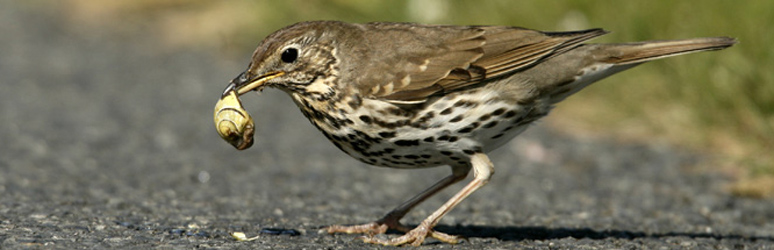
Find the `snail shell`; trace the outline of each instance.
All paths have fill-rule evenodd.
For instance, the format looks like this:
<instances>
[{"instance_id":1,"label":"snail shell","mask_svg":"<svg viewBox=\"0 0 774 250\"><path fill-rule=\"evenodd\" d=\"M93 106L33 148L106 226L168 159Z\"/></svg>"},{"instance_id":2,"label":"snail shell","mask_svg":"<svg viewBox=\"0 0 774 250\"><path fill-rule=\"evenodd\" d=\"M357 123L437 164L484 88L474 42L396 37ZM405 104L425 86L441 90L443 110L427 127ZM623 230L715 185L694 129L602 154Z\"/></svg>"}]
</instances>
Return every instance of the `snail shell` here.
<instances>
[{"instance_id":1,"label":"snail shell","mask_svg":"<svg viewBox=\"0 0 774 250\"><path fill-rule=\"evenodd\" d=\"M253 144L254 127L254 123L250 115L242 106L235 89L231 89L221 97L221 98L216 104L214 110L214 121L218 134L222 138L235 147L240 150L248 148Z\"/></svg>"}]
</instances>

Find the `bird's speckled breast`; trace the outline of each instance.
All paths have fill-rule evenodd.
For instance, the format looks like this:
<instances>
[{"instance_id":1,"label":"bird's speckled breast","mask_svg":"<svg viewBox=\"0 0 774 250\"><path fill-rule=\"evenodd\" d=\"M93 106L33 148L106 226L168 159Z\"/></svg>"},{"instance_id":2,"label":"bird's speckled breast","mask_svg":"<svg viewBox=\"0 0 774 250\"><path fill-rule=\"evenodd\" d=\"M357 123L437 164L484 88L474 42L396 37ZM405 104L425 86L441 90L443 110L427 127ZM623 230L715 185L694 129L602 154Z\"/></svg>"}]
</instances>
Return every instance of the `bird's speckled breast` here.
<instances>
[{"instance_id":1,"label":"bird's speckled breast","mask_svg":"<svg viewBox=\"0 0 774 250\"><path fill-rule=\"evenodd\" d=\"M444 165L466 165L470 156L479 152L488 152L500 146L525 130L530 123L546 115L550 108L539 105L535 102L518 104L505 101L498 91L485 88L480 88L447 94L442 97L434 98L423 104L401 106L380 100L361 98L356 95L343 96L334 104L317 105L299 95L294 95L294 99L305 115L329 140L346 153L368 164L394 168L420 168Z\"/></svg>"}]
</instances>

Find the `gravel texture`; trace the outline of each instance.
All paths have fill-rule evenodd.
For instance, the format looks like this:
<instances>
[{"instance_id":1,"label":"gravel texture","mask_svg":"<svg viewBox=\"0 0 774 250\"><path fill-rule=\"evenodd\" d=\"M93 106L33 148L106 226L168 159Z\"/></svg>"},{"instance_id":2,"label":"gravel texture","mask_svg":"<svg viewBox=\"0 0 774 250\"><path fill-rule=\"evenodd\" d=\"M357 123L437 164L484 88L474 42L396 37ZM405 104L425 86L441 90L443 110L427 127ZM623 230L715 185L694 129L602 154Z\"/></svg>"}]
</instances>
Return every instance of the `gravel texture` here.
<instances>
[{"instance_id":1,"label":"gravel texture","mask_svg":"<svg viewBox=\"0 0 774 250\"><path fill-rule=\"evenodd\" d=\"M340 152L309 124L284 93L274 90L242 98L257 122L256 145L240 153L216 136L212 123L212 108L226 82L246 66L247 61L234 62L219 58L214 52L163 49L153 36L118 34L108 30L74 31L65 27L55 11L39 12L4 1L0 5L0 119L0 249L34 248L225 249L366 249L383 247L363 244L353 235L330 235L316 232L324 225L370 222L447 174L449 169L397 170L366 166ZM710 172L707 158L661 144L625 144L599 139L568 136L539 124L491 155L496 171L489 185L476 192L442 220L437 230L469 237L463 244L449 245L430 240L420 248L467 249L772 249L774 244L774 201L733 197L724 189L730 180L721 174ZM459 183L415 209L403 222L415 225L463 186ZM238 242L228 234L241 231L249 236L260 236L253 242ZM265 228L287 229L274 232Z\"/></svg>"}]
</instances>

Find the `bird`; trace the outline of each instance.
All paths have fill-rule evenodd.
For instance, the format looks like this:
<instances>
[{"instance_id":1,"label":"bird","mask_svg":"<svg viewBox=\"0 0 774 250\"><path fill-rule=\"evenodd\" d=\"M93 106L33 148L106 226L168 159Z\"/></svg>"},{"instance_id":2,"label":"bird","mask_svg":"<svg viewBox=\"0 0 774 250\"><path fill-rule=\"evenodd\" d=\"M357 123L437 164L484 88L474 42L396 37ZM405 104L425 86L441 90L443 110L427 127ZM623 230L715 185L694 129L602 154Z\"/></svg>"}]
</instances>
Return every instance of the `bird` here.
<instances>
[{"instance_id":1,"label":"bird","mask_svg":"<svg viewBox=\"0 0 774 250\"><path fill-rule=\"evenodd\" d=\"M428 236L451 244L460 242L463 238L434 230L440 219L472 193L487 184L494 173L494 166L486 154L512 139L548 113L559 102L598 80L648 61L696 52L724 49L737 43L736 38L716 37L619 43L585 43L590 39L609 33L602 29L556 32L547 32L518 27L431 25L412 23L375 22L362 24L337 21L308 21L290 25L267 36L256 49L246 70L229 82L216 107L215 122L221 137L241 150L252 145L254 123L237 99L240 95L269 87L278 89L288 94L304 116L337 147L352 157L367 164L388 168L409 169L449 166L452 173L398 206L376 221L360 225L334 225L324 228L329 233L361 234L364 242L387 245L421 245ZM462 189L415 227L404 226L400 221L411 209L450 185L465 180L471 171L474 177ZM377 237L390 229L406 233L392 238Z\"/></svg>"}]
</instances>

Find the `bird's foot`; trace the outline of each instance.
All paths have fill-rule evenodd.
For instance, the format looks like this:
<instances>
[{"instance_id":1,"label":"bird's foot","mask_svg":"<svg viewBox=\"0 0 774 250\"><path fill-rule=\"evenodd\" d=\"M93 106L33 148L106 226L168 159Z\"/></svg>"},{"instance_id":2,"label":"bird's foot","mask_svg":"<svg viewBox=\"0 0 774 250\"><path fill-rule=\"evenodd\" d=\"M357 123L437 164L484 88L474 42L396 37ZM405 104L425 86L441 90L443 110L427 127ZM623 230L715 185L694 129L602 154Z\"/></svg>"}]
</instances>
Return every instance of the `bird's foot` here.
<instances>
[{"instance_id":1,"label":"bird's foot","mask_svg":"<svg viewBox=\"0 0 774 250\"><path fill-rule=\"evenodd\" d=\"M459 243L462 239L462 237L447 234L436 231L424 225L420 224L419 226L409 231L402 236L389 239L385 239L377 238L373 235L358 237L365 242L390 246L399 246L407 244L414 246L418 246L422 244L427 237L431 237L443 242L451 244Z\"/></svg>"},{"instance_id":2,"label":"bird's foot","mask_svg":"<svg viewBox=\"0 0 774 250\"><path fill-rule=\"evenodd\" d=\"M369 243L397 246L407 244L418 246L422 244L427 237L431 237L443 242L454 244L458 243L462 238L458 236L450 235L433 230L429 227L425 226L424 223L413 229L400 224L397 220L384 219L374 222L358 225L345 226L341 225L333 225L322 229L329 233L366 234L357 238ZM390 229L407 233L402 236L390 239L381 239L374 236L385 233Z\"/></svg>"}]
</instances>

